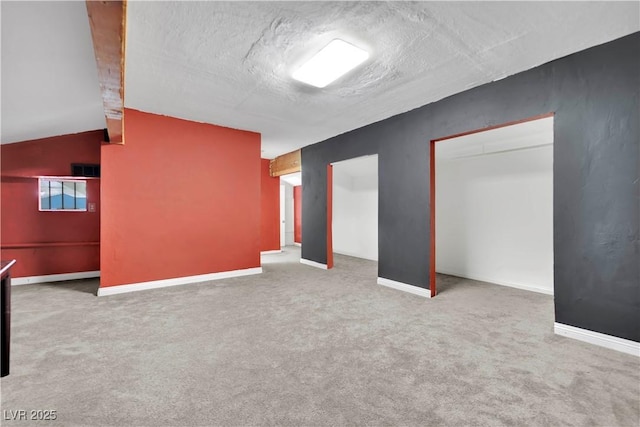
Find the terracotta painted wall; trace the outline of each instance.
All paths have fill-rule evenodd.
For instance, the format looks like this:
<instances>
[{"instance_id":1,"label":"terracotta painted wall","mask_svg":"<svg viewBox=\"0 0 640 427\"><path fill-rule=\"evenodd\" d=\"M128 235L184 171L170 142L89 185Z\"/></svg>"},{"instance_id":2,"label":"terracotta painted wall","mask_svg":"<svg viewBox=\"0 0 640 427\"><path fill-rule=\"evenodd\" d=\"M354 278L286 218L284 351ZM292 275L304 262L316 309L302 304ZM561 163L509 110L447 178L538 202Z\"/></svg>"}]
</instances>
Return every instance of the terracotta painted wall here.
<instances>
[{"instance_id":1,"label":"terracotta painted wall","mask_svg":"<svg viewBox=\"0 0 640 427\"><path fill-rule=\"evenodd\" d=\"M269 171L269 166L270 160L266 159L261 159L261 251L280 250L281 246L280 239L280 182L279 178L270 176Z\"/></svg>"},{"instance_id":2,"label":"terracotta painted wall","mask_svg":"<svg viewBox=\"0 0 640 427\"><path fill-rule=\"evenodd\" d=\"M0 147L1 169L1 259L15 259L19 262L12 269L12 277L25 277L100 270L99 247L100 223L100 180L93 179L87 180L87 202L96 204L96 212L39 212L38 207L39 197L38 176L70 176L70 163L100 163L100 148L104 132L100 130L2 145Z\"/></svg>"},{"instance_id":3,"label":"terracotta painted wall","mask_svg":"<svg viewBox=\"0 0 640 427\"><path fill-rule=\"evenodd\" d=\"M105 145L102 149L102 158L101 287L105 287L258 267L260 263L260 134L125 109L125 145Z\"/></svg>"},{"instance_id":4,"label":"terracotta painted wall","mask_svg":"<svg viewBox=\"0 0 640 427\"><path fill-rule=\"evenodd\" d=\"M302 186L294 186L294 242L298 243L302 243L302 236L301 238L302 230Z\"/></svg>"}]
</instances>

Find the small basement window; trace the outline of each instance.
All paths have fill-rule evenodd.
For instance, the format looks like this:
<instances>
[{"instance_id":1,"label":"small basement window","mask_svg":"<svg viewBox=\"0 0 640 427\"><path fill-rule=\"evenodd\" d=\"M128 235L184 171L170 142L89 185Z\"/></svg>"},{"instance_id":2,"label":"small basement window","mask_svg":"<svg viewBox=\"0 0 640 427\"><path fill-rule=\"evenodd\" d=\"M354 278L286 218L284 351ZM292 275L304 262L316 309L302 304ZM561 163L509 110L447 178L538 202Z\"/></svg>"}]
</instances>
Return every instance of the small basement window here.
<instances>
[{"instance_id":1,"label":"small basement window","mask_svg":"<svg viewBox=\"0 0 640 427\"><path fill-rule=\"evenodd\" d=\"M87 211L87 201L86 180L55 179L43 178L39 178L39 211Z\"/></svg>"}]
</instances>

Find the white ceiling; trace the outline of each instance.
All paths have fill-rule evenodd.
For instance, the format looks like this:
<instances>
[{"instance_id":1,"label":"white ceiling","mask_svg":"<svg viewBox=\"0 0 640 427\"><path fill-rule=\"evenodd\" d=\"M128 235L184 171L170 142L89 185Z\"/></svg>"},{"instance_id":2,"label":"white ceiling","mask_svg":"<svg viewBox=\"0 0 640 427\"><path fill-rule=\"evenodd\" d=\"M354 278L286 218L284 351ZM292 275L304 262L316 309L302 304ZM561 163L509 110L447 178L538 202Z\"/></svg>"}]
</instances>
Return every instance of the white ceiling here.
<instances>
[{"instance_id":1,"label":"white ceiling","mask_svg":"<svg viewBox=\"0 0 640 427\"><path fill-rule=\"evenodd\" d=\"M148 2L128 1L125 105L134 109L263 133L263 157L272 157L437 100L475 86L534 67L554 59L640 30L640 2L531 2L468 2ZM84 2L14 3L2 1L2 143L105 127L95 64ZM291 72L311 55L336 36L369 50L372 57L362 66L322 90L308 87L291 79Z\"/></svg>"},{"instance_id":2,"label":"white ceiling","mask_svg":"<svg viewBox=\"0 0 640 427\"><path fill-rule=\"evenodd\" d=\"M7 143L105 128L106 125L87 13L84 2L18 2L2 1L0 5L1 17L1 143Z\"/></svg>"},{"instance_id":3,"label":"white ceiling","mask_svg":"<svg viewBox=\"0 0 640 427\"><path fill-rule=\"evenodd\" d=\"M285 182L293 186L297 186L301 185L301 172L297 172L295 173L288 174L284 175L281 175L280 178L281 182Z\"/></svg>"},{"instance_id":4,"label":"white ceiling","mask_svg":"<svg viewBox=\"0 0 640 427\"><path fill-rule=\"evenodd\" d=\"M435 147L435 156L437 160L450 160L524 149L553 144L553 116L543 119L535 120L476 133L436 142Z\"/></svg>"},{"instance_id":5,"label":"white ceiling","mask_svg":"<svg viewBox=\"0 0 640 427\"><path fill-rule=\"evenodd\" d=\"M368 155L332 163L334 174L340 173L338 174L346 175L352 178L356 178L378 176L378 155Z\"/></svg>"}]
</instances>

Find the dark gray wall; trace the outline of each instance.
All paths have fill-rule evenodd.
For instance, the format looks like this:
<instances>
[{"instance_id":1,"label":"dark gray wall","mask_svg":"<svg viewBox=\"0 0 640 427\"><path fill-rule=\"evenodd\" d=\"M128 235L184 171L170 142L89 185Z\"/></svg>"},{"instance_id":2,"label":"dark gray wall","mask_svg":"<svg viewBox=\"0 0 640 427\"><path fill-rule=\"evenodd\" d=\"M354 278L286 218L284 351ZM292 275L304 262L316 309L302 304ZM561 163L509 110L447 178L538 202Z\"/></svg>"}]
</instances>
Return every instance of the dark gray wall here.
<instances>
[{"instance_id":1,"label":"dark gray wall","mask_svg":"<svg viewBox=\"0 0 640 427\"><path fill-rule=\"evenodd\" d=\"M303 221L303 258L326 264L326 164L368 154L379 154L379 276L428 289L430 249L429 211L429 141L464 132L554 112L554 269L556 321L562 323L640 342L640 251L639 247L640 203L639 189L640 139L640 32L621 39L580 52L508 78L473 89L302 149Z\"/></svg>"}]
</instances>

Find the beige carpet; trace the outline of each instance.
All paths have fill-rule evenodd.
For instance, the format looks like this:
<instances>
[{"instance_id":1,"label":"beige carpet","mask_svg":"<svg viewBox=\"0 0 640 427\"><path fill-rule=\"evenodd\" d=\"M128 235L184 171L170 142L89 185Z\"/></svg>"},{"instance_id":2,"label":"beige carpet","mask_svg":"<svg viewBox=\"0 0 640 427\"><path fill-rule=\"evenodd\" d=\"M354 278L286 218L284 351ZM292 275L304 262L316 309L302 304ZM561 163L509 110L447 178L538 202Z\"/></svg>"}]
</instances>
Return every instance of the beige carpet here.
<instances>
[{"instance_id":1,"label":"beige carpet","mask_svg":"<svg viewBox=\"0 0 640 427\"><path fill-rule=\"evenodd\" d=\"M553 335L553 297L504 287L445 276L440 277L442 294L431 300L376 285L376 263L336 255L336 269L325 271L298 264L298 248L288 248L286 253L264 256L263 275L96 298L97 280L13 287L13 314L11 376L1 379L2 425L113 426L308 425L312 426L363 425L468 426L485 425L536 426L553 425L638 426L640 415L640 363L639 358ZM16 410L56 410L57 421L7 421Z\"/></svg>"}]
</instances>

